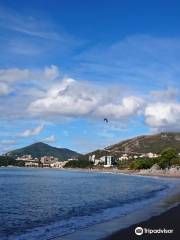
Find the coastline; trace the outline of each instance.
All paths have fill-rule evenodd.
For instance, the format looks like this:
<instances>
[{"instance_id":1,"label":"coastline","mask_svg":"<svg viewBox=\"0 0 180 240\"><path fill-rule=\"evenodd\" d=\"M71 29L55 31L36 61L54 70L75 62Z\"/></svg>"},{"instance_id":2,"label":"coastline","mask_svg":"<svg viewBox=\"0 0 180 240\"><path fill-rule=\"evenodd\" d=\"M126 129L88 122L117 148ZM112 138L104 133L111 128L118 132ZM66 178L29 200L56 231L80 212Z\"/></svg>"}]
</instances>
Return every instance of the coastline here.
<instances>
[{"instance_id":1,"label":"coastline","mask_svg":"<svg viewBox=\"0 0 180 240\"><path fill-rule=\"evenodd\" d=\"M32 167L27 167L9 166L1 166L0 169L3 168L17 168L36 169L50 169L64 171L76 171L94 173L103 173L118 174L122 174L136 176L140 176L155 177L159 177L176 178L180 178L180 170L177 172L176 173L167 171L160 170L150 171L142 169L140 170L119 169L115 168L52 168L46 167L42 168Z\"/></svg>"},{"instance_id":2,"label":"coastline","mask_svg":"<svg viewBox=\"0 0 180 240\"><path fill-rule=\"evenodd\" d=\"M122 239L135 240L137 239L142 240L165 240L163 239L172 240L178 240L180 236L179 220L180 212L180 203L179 205L172 208L168 210L157 216L151 217L149 220L140 222L141 223L131 225L130 227L123 229L109 236L110 237L103 238L103 240L118 240ZM158 233L143 233L143 234L139 236L135 234L135 229L138 227L142 227L144 231L146 231L144 229L159 230L159 232L164 229L168 230L169 233Z\"/></svg>"},{"instance_id":3,"label":"coastline","mask_svg":"<svg viewBox=\"0 0 180 240\"><path fill-rule=\"evenodd\" d=\"M60 237L53 238L53 240L122 240L130 240L143 239L162 240L160 239L175 240L177 239L174 233L170 239L168 234L166 239L165 234L161 234L163 238L158 238L161 235L153 234L154 235L146 234L147 239L142 237L134 235L134 226L142 226L146 228L150 228L154 229L159 228L163 228L170 229L173 225L174 229L178 229L178 219L180 215L180 188L175 188L170 189L164 194L160 197L158 201L146 206L145 208L138 209L122 217L117 218L103 223L97 224L91 226ZM99 171L93 169L88 171L94 173L94 172L112 174L120 174L134 176L155 178L167 180L174 183L180 179L173 176L148 176L144 175L134 174L134 171L123 172L121 171ZM77 169L74 171L79 171L86 172L88 170L81 169ZM157 219L155 223L154 224L154 219ZM66 170L71 170L70 168ZM153 236L158 236L156 238ZM177 233L177 230L174 231Z\"/></svg>"},{"instance_id":4,"label":"coastline","mask_svg":"<svg viewBox=\"0 0 180 240\"><path fill-rule=\"evenodd\" d=\"M98 224L93 225L89 227L77 230L73 233L53 238L51 240L127 240L134 240L138 239L142 240L146 239L153 240L159 240L163 239L172 240L178 240L177 233L179 236L178 228L179 224L179 220L180 206L175 203L172 205L168 205L171 203L166 203L167 204L166 208L158 213L155 211L160 210L158 205L154 205L154 207L137 210L130 213L121 218L112 219L112 220ZM175 232L170 239L169 235L165 238L166 234L162 234L162 239L159 234L146 234L147 238L144 238L144 233L141 238L141 236L137 236L134 234L135 226L140 226L151 229L164 228L169 229L174 228ZM180 194L178 194L178 199L180 198ZM164 205L165 204L161 202L160 205ZM154 219L156 220L154 224ZM157 236L157 238L154 237Z\"/></svg>"},{"instance_id":5,"label":"coastline","mask_svg":"<svg viewBox=\"0 0 180 240\"><path fill-rule=\"evenodd\" d=\"M159 177L176 178L180 178L180 171L177 173L164 172L164 173L161 171L157 171L159 170L150 173L142 170L127 170L129 169L122 170L115 168L104 168L98 169L94 168L90 169L84 168L63 168L58 170L62 170L77 171L85 172L94 173L92 172L103 173L118 174L122 174L134 176L140 176L155 177Z\"/></svg>"},{"instance_id":6,"label":"coastline","mask_svg":"<svg viewBox=\"0 0 180 240\"><path fill-rule=\"evenodd\" d=\"M96 169L96 171L88 169L64 169L52 168L51 174L53 174L53 169L58 175L58 171L61 171L88 172L91 174L96 173L101 173L125 175L132 176L132 180L134 177L145 178L156 178L158 184L158 181L165 182L169 183L170 188L165 189L165 191L159 192L158 197L152 201L152 203L148 201L143 208L142 205L138 208L122 215L117 215L117 217L113 219L110 219L101 223L97 223L88 227L82 229L78 229L74 233L65 235L53 238L50 239L65 240L87 240L104 239L118 233L124 229L129 228L129 226L132 226L138 222L142 222L148 220L151 216L155 216L160 215L165 212L172 208L180 202L180 188L179 184L180 182L179 178L172 177L168 178L153 176L142 176L134 173L134 171L129 172L112 171L113 169L105 169L102 172L101 169ZM31 168L25 168L28 170ZM173 220L171 217L171 223ZM46 168L45 170L50 168ZM33 171L33 169L30 170Z\"/></svg>"}]
</instances>

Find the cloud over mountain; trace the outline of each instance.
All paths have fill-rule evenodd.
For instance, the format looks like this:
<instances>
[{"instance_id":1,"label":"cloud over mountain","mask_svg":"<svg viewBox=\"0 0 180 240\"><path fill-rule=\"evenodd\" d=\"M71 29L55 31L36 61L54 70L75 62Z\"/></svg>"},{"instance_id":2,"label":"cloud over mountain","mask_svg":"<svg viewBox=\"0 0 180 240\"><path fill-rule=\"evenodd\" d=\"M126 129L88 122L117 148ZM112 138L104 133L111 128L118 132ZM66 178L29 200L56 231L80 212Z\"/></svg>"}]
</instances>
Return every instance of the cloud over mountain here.
<instances>
[{"instance_id":1,"label":"cloud over mountain","mask_svg":"<svg viewBox=\"0 0 180 240\"><path fill-rule=\"evenodd\" d=\"M19 136L24 137L36 136L40 134L43 130L44 129L44 125L42 124L33 129L28 129L20 133L19 132Z\"/></svg>"}]
</instances>

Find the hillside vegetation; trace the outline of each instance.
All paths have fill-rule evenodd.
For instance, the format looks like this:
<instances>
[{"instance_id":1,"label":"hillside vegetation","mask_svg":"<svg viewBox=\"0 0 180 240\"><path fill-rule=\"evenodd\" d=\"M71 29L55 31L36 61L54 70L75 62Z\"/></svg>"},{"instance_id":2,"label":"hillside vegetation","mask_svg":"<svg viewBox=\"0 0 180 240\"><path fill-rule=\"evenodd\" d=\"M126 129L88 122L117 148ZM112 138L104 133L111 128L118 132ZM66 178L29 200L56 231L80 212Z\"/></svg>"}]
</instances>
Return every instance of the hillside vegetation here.
<instances>
[{"instance_id":1,"label":"hillside vegetation","mask_svg":"<svg viewBox=\"0 0 180 240\"><path fill-rule=\"evenodd\" d=\"M23 167L25 165L24 161L15 161L15 159L11 157L5 156L0 156L0 167L3 166L16 166Z\"/></svg>"},{"instance_id":2,"label":"hillside vegetation","mask_svg":"<svg viewBox=\"0 0 180 240\"><path fill-rule=\"evenodd\" d=\"M154 135L141 136L126 140L108 147L104 149L110 151L116 152L114 151L120 151L128 153L134 152L135 153L149 153L147 152L159 153L165 149L170 147L174 148L177 152L180 152L180 132L172 133L174 132L166 132Z\"/></svg>"},{"instance_id":3,"label":"hillside vegetation","mask_svg":"<svg viewBox=\"0 0 180 240\"><path fill-rule=\"evenodd\" d=\"M113 145L109 146L104 149L99 149L87 154L87 155L91 155L95 154L97 159L98 158L104 155L112 155L116 157L120 157L123 153L127 153L129 155L141 154L148 153L150 152L159 154L165 149L171 147L169 148L174 148L179 154L180 152L180 132L166 132L162 133L153 135L141 136L126 140Z\"/></svg>"},{"instance_id":4,"label":"hillside vegetation","mask_svg":"<svg viewBox=\"0 0 180 240\"><path fill-rule=\"evenodd\" d=\"M79 156L80 156L80 154L74 151L64 148L59 148L53 147L47 144L40 142L36 143L35 143L26 147L14 150L15 151L8 152L8 155L11 156L16 157L26 155L30 155L34 158L39 158L45 156L53 156L58 158L63 161L63 160L67 160L69 158L75 158Z\"/></svg>"},{"instance_id":5,"label":"hillside vegetation","mask_svg":"<svg viewBox=\"0 0 180 240\"><path fill-rule=\"evenodd\" d=\"M137 170L142 169L147 169L151 168L154 164L157 164L160 168L165 169L163 168L168 168L172 166L180 166L180 157L177 152L174 148L165 148L161 153L159 157L153 158L140 158L135 160L129 161L119 161L117 162L117 166L119 169L123 169L128 168Z\"/></svg>"}]
</instances>

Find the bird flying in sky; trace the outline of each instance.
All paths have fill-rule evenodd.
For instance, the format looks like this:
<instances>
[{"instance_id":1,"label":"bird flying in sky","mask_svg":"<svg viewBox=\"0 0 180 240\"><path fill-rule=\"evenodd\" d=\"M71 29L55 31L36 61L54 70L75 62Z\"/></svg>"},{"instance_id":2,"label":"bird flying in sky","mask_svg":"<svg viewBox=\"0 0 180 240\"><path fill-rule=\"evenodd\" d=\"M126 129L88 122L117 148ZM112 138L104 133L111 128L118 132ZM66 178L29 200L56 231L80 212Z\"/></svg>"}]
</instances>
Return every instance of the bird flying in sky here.
<instances>
[{"instance_id":1,"label":"bird flying in sky","mask_svg":"<svg viewBox=\"0 0 180 240\"><path fill-rule=\"evenodd\" d=\"M104 122L108 123L108 119L106 118L104 118Z\"/></svg>"}]
</instances>

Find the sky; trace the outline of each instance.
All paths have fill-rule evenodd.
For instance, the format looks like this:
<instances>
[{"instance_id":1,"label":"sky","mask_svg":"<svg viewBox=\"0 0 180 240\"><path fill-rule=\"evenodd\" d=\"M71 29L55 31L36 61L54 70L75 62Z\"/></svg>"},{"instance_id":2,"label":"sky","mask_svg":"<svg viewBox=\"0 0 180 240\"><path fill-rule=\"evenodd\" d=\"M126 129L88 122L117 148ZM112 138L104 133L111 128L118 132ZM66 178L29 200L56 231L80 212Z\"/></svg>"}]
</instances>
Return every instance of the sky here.
<instances>
[{"instance_id":1,"label":"sky","mask_svg":"<svg viewBox=\"0 0 180 240\"><path fill-rule=\"evenodd\" d=\"M17 0L0 0L0 154L40 141L57 147L68 148L82 153L86 153L121 141L125 139L141 135L152 134L167 131L180 131L180 31L179 27L180 19L180 2L175 0L130 1L104 0L100 1L94 0L33 0L29 1ZM104 117L108 119L108 123L104 121Z\"/></svg>"}]
</instances>

